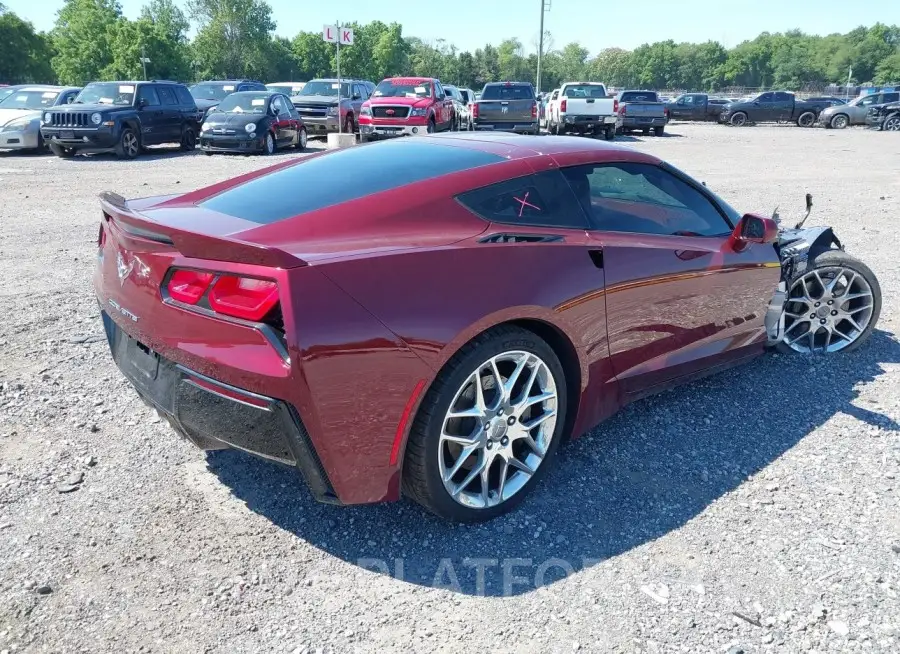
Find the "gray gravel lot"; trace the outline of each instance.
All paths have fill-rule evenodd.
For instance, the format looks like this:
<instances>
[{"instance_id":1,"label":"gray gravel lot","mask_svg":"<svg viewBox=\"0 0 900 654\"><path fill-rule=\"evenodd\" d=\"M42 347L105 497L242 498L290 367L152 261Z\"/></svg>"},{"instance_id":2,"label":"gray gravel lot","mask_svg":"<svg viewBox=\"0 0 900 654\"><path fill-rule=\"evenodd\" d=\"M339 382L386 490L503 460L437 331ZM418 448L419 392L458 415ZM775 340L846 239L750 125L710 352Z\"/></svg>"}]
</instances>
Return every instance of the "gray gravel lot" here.
<instances>
[{"instance_id":1,"label":"gray gravel lot","mask_svg":"<svg viewBox=\"0 0 900 654\"><path fill-rule=\"evenodd\" d=\"M131 197L184 191L266 165L273 159L159 152L130 163L102 155L68 161L48 156L0 155L0 495L0 652L575 652L899 652L900 642L900 354L897 289L900 203L900 137L869 131L675 124L666 138L619 139L664 158L701 179L738 208L799 218L806 191L816 198L811 224L832 223L851 253L865 260L878 275L885 295L879 328L861 351L831 357L767 356L744 368L634 404L584 438L563 448L550 475L517 512L487 525L444 525L407 502L379 506L339 508L316 504L295 473L232 451L206 456L181 439L143 405L117 372L108 354L90 284L99 216L96 194L107 189Z\"/></svg>"}]
</instances>

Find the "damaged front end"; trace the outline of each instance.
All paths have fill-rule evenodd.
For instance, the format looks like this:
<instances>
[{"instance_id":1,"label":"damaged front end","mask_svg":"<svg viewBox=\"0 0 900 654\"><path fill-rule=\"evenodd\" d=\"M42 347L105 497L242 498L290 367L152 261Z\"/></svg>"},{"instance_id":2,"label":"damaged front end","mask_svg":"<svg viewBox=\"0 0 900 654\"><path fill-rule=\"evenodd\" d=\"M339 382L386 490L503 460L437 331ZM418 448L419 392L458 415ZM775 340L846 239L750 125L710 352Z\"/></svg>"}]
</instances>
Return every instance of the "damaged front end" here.
<instances>
[{"instance_id":1,"label":"damaged front end","mask_svg":"<svg viewBox=\"0 0 900 654\"><path fill-rule=\"evenodd\" d=\"M785 324L785 307L787 303L792 281L805 273L810 263L820 253L829 250L843 250L844 246L834 233L831 227L818 227L802 228L802 221L799 227L781 229L775 247L780 256L781 268L781 279L766 311L765 322L769 346L777 345L784 338Z\"/></svg>"}]
</instances>

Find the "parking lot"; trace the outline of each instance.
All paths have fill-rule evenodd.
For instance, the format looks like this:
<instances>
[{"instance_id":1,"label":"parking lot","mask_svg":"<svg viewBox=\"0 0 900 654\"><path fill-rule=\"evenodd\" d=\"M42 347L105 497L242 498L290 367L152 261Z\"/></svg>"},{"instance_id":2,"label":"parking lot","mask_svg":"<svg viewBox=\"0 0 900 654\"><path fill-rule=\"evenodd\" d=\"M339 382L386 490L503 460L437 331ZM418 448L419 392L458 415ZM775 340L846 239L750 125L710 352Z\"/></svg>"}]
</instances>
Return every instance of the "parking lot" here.
<instances>
[{"instance_id":1,"label":"parking lot","mask_svg":"<svg viewBox=\"0 0 900 654\"><path fill-rule=\"evenodd\" d=\"M768 126L742 128L675 123L660 137L622 137L616 141L659 156L698 178L738 209L769 215L776 206L785 223L802 218L805 192L816 202L808 224L831 224L849 252L865 261L879 277L885 300L877 331L857 353L813 357L768 355L742 368L634 404L583 438L562 448L549 475L516 512L485 525L452 526L432 518L411 502L344 508L316 504L295 472L233 451L205 455L180 438L138 399L110 359L91 286L99 217L97 193L109 189L129 198L185 192L291 157L204 156L163 149L129 162L107 154L64 160L51 156L0 154L0 290L5 315L0 323L0 652L371 652L701 652L900 651L900 305L897 298L900 201L900 140L892 133Z\"/></svg>"}]
</instances>

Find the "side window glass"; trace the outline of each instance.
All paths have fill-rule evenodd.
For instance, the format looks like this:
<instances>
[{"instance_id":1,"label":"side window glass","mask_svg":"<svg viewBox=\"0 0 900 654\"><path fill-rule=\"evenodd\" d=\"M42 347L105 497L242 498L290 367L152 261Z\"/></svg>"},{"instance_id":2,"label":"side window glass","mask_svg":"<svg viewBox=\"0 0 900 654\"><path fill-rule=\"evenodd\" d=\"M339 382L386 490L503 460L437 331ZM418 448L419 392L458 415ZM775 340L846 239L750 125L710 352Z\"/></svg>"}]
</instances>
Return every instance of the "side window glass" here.
<instances>
[{"instance_id":1,"label":"side window glass","mask_svg":"<svg viewBox=\"0 0 900 654\"><path fill-rule=\"evenodd\" d=\"M176 95L178 99L180 104L190 106L194 105L195 103L187 88L183 86L174 87Z\"/></svg>"},{"instance_id":2,"label":"side window glass","mask_svg":"<svg viewBox=\"0 0 900 654\"><path fill-rule=\"evenodd\" d=\"M138 97L140 102L144 103L147 106L160 106L160 100L155 87L147 85L145 85L140 87Z\"/></svg>"},{"instance_id":3,"label":"side window glass","mask_svg":"<svg viewBox=\"0 0 900 654\"><path fill-rule=\"evenodd\" d=\"M434 83L435 93L437 98L445 98L445 93L442 86L438 80L435 80Z\"/></svg>"},{"instance_id":4,"label":"side window glass","mask_svg":"<svg viewBox=\"0 0 900 654\"><path fill-rule=\"evenodd\" d=\"M272 105L274 112L272 112L276 115L286 112L286 107L284 106L280 95L277 95L273 97Z\"/></svg>"},{"instance_id":5,"label":"side window glass","mask_svg":"<svg viewBox=\"0 0 900 654\"><path fill-rule=\"evenodd\" d=\"M606 231L663 235L704 236L719 236L729 233L731 229L725 219L711 202L701 193L662 168L646 164L619 163L577 166L566 168L562 171L580 202L590 216L595 228Z\"/></svg>"},{"instance_id":6,"label":"side window glass","mask_svg":"<svg viewBox=\"0 0 900 654\"><path fill-rule=\"evenodd\" d=\"M586 218L565 178L559 171L549 171L502 182L462 194L457 199L465 206L489 222L534 226L586 229L588 225Z\"/></svg>"},{"instance_id":7,"label":"side window glass","mask_svg":"<svg viewBox=\"0 0 900 654\"><path fill-rule=\"evenodd\" d=\"M170 87L160 86L158 89L158 93L161 100L162 104L167 105L176 105L177 103L174 91Z\"/></svg>"},{"instance_id":8,"label":"side window glass","mask_svg":"<svg viewBox=\"0 0 900 654\"><path fill-rule=\"evenodd\" d=\"M885 103L890 103L897 102L900 98L900 93L894 92L890 93L885 93L883 101Z\"/></svg>"},{"instance_id":9,"label":"side window glass","mask_svg":"<svg viewBox=\"0 0 900 654\"><path fill-rule=\"evenodd\" d=\"M760 96L758 100L760 102L765 102L763 103L772 102L773 100L773 93L769 92L770 93L765 93Z\"/></svg>"},{"instance_id":10,"label":"side window glass","mask_svg":"<svg viewBox=\"0 0 900 654\"><path fill-rule=\"evenodd\" d=\"M791 100L790 95L784 92L776 92L775 95L775 101L778 102L785 102Z\"/></svg>"}]
</instances>

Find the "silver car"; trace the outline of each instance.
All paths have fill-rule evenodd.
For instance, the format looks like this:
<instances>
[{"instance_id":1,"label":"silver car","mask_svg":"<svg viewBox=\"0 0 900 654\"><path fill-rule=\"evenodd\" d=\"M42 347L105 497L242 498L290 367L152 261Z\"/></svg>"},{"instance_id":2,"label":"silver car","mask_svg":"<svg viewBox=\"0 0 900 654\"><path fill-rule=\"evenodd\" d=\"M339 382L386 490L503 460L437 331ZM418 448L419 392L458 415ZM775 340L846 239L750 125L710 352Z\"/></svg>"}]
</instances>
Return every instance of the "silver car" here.
<instances>
[{"instance_id":1,"label":"silver car","mask_svg":"<svg viewBox=\"0 0 900 654\"><path fill-rule=\"evenodd\" d=\"M20 85L0 101L0 150L35 150L43 147L40 128L42 110L52 107L71 103L79 93L80 88L43 85Z\"/></svg>"},{"instance_id":2,"label":"silver car","mask_svg":"<svg viewBox=\"0 0 900 654\"><path fill-rule=\"evenodd\" d=\"M880 92L867 95L859 96L847 104L828 107L819 114L818 122L827 128L842 129L852 125L866 125L866 116L870 107L900 101L900 92Z\"/></svg>"}]
</instances>

